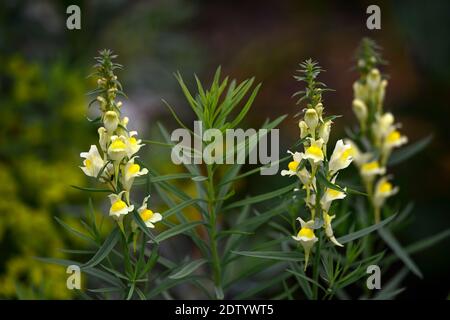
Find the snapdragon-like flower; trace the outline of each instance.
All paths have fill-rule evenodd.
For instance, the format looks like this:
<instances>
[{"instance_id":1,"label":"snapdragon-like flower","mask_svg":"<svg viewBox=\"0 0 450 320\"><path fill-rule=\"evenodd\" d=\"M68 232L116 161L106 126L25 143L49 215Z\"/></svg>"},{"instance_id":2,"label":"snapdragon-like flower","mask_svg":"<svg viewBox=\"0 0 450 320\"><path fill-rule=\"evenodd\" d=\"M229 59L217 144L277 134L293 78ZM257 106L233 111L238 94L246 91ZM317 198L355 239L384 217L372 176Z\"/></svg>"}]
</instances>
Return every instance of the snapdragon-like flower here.
<instances>
[{"instance_id":1,"label":"snapdragon-like flower","mask_svg":"<svg viewBox=\"0 0 450 320\"><path fill-rule=\"evenodd\" d=\"M331 216L329 214L325 213L324 214L324 226L326 235L330 240L331 242L337 246L342 247L343 247L343 245L337 241L334 235L331 222L335 217L335 215Z\"/></svg>"},{"instance_id":2,"label":"snapdragon-like flower","mask_svg":"<svg viewBox=\"0 0 450 320\"><path fill-rule=\"evenodd\" d=\"M122 191L118 194L111 194L108 196L110 200L111 204L110 210L109 211L109 215L117 219L119 219L126 215L134 210L134 206L132 205L128 205L123 199L124 194L128 191L123 190L125 191Z\"/></svg>"},{"instance_id":3,"label":"snapdragon-like flower","mask_svg":"<svg viewBox=\"0 0 450 320\"><path fill-rule=\"evenodd\" d=\"M399 131L394 129L385 138L383 146L386 151L389 151L394 148L399 147L408 142L408 138L400 133Z\"/></svg>"},{"instance_id":4,"label":"snapdragon-like flower","mask_svg":"<svg viewBox=\"0 0 450 320\"><path fill-rule=\"evenodd\" d=\"M97 148L97 146L93 145L92 144L88 152L84 152L80 153L80 157L85 158L83 162L84 166L80 167L87 176L93 177L97 178L98 175L103 167L104 167L105 163L102 157L101 157Z\"/></svg>"},{"instance_id":5,"label":"snapdragon-like flower","mask_svg":"<svg viewBox=\"0 0 450 320\"><path fill-rule=\"evenodd\" d=\"M326 188L325 192L321 199L321 203L322 209L326 212L328 212L332 202L335 200L343 199L346 197L345 188L343 189L344 191L337 190L332 188ZM333 184L335 184L336 176L335 176L332 181Z\"/></svg>"},{"instance_id":6,"label":"snapdragon-like flower","mask_svg":"<svg viewBox=\"0 0 450 320\"><path fill-rule=\"evenodd\" d=\"M353 160L352 154L353 156L353 150L351 144L345 144L343 140L341 139L337 141L329 162L329 170L332 175L336 173L340 170L347 168Z\"/></svg>"},{"instance_id":7,"label":"snapdragon-like flower","mask_svg":"<svg viewBox=\"0 0 450 320\"><path fill-rule=\"evenodd\" d=\"M378 180L378 181L375 186L374 197L374 205L379 208L382 207L386 199L394 195L398 192L399 188L397 187L393 187L393 185L389 182L389 178L387 177L383 177Z\"/></svg>"},{"instance_id":8,"label":"snapdragon-like flower","mask_svg":"<svg viewBox=\"0 0 450 320\"><path fill-rule=\"evenodd\" d=\"M126 153L129 158L130 158L139 151L142 146L144 146L144 144L141 144L142 140L140 139L136 139L137 133L137 131L132 131L129 133L129 137L126 140Z\"/></svg>"},{"instance_id":9,"label":"snapdragon-like flower","mask_svg":"<svg viewBox=\"0 0 450 320\"><path fill-rule=\"evenodd\" d=\"M310 160L312 164L317 164L323 161L324 159L324 154L322 150L322 147L324 143L323 139L320 138L317 140L310 138L310 146L306 148L303 158L306 159Z\"/></svg>"},{"instance_id":10,"label":"snapdragon-like flower","mask_svg":"<svg viewBox=\"0 0 450 320\"><path fill-rule=\"evenodd\" d=\"M129 160L123 168L122 177L122 184L124 189L129 191L130 190L135 178L141 176L146 175L149 171L145 168L141 169L139 165L134 162L135 157L133 157L133 158Z\"/></svg>"},{"instance_id":11,"label":"snapdragon-like flower","mask_svg":"<svg viewBox=\"0 0 450 320\"><path fill-rule=\"evenodd\" d=\"M305 271L308 264L311 249L318 240L319 239L315 236L314 229L311 227L315 224L314 223L313 219L307 222L303 221L300 217L296 219L301 223L301 228L296 236L292 236L293 239L299 242L302 246L304 250L305 254L305 260L304 269Z\"/></svg>"},{"instance_id":12,"label":"snapdragon-like flower","mask_svg":"<svg viewBox=\"0 0 450 320\"><path fill-rule=\"evenodd\" d=\"M141 218L145 224L148 228L155 228L154 224L162 220L162 216L161 214L157 212L153 212L152 210L148 209L147 204L148 198L151 196L146 196L148 197L145 197L141 206L138 210L137 210Z\"/></svg>"},{"instance_id":13,"label":"snapdragon-like flower","mask_svg":"<svg viewBox=\"0 0 450 320\"><path fill-rule=\"evenodd\" d=\"M115 135L111 137L111 144L109 145L108 152L109 157L113 160L117 162L121 162L123 158L127 155L127 138L124 136L120 136L120 137Z\"/></svg>"},{"instance_id":14,"label":"snapdragon-like flower","mask_svg":"<svg viewBox=\"0 0 450 320\"><path fill-rule=\"evenodd\" d=\"M385 167L381 167L378 161L372 161L362 165L360 171L362 176L367 179L372 179L377 175L383 175L386 171Z\"/></svg>"}]
</instances>

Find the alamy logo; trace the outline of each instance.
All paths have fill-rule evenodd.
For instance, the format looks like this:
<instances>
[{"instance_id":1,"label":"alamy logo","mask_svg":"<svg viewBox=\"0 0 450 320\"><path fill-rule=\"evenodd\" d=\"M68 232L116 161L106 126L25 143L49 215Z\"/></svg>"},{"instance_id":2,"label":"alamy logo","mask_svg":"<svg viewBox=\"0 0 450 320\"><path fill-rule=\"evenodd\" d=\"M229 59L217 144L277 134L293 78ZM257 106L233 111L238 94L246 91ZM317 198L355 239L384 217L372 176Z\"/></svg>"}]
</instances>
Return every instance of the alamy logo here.
<instances>
[{"instance_id":1,"label":"alamy logo","mask_svg":"<svg viewBox=\"0 0 450 320\"><path fill-rule=\"evenodd\" d=\"M200 121L194 121L194 131L182 128L174 130L171 135L171 141L178 143L172 148L171 157L174 164L199 164L203 163L210 164L244 164L248 158L248 164L261 164L266 166L261 169L261 175L273 175L278 172L279 164L279 129L273 129L269 130L265 129L254 130L256 129L226 129L224 133L218 129L211 129L203 130L203 123Z\"/></svg>"}]
</instances>

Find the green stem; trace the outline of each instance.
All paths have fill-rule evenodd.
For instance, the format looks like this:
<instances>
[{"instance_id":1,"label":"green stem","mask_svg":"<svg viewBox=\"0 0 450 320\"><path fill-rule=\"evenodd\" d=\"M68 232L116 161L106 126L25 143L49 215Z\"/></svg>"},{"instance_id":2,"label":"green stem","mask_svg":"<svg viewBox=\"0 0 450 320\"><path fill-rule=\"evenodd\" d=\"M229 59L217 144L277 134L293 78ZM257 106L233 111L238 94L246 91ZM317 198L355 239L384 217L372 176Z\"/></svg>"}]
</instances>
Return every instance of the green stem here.
<instances>
[{"instance_id":1,"label":"green stem","mask_svg":"<svg viewBox=\"0 0 450 320\"><path fill-rule=\"evenodd\" d=\"M209 224L209 235L210 243L211 257L213 269L213 280L215 285L216 293L216 298L223 299L221 292L222 292L222 277L221 262L218 250L217 235L217 218L215 208L215 201L216 197L215 192L213 177L214 171L213 173L212 165L207 165L208 182L207 186L208 190L208 198Z\"/></svg>"},{"instance_id":2,"label":"green stem","mask_svg":"<svg viewBox=\"0 0 450 320\"><path fill-rule=\"evenodd\" d=\"M319 279L319 271L320 259L321 239L321 234L319 234L318 239L317 247L314 258L313 273L313 278L315 282L313 285L313 298L314 300L318 300L318 288L317 284Z\"/></svg>"}]
</instances>

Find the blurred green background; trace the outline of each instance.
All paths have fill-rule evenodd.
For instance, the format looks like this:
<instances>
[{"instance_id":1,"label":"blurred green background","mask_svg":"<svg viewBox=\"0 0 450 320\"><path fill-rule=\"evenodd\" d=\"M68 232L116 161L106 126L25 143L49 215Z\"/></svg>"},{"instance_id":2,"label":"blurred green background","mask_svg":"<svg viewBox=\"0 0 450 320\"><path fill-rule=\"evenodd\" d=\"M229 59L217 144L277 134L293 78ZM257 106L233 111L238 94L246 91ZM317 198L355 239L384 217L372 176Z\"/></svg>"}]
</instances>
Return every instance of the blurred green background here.
<instances>
[{"instance_id":1,"label":"blurred green background","mask_svg":"<svg viewBox=\"0 0 450 320\"><path fill-rule=\"evenodd\" d=\"M193 120L172 73L178 70L191 82L194 71L205 81L210 79L216 66L221 65L224 73L241 80L254 75L263 85L246 125L256 127L268 117L273 118L285 113L292 115L281 126L281 153L297 139L298 129L292 116L298 111L291 96L299 87L292 77L300 61L310 57L317 59L326 71L321 79L337 91L324 96L327 113L345 115L337 120L332 133L335 139L344 135L344 127L356 124L351 110L352 84L358 75L352 70L354 50L363 36L370 36L384 48L383 55L390 63L382 69L390 76L385 107L396 115L411 142L433 133L433 143L419 155L393 170L403 204L413 198L415 205L413 217L399 237L402 243L410 243L447 228L449 224L450 151L449 147L450 85L450 1L411 1L379 2L382 14L382 30L369 31L366 27L366 7L374 1L203 1L163 0L157 1L93 0L87 1L3 0L0 5L0 298L71 298L65 286L65 269L34 261L33 256L65 257L59 248L83 246L57 226L52 216L60 216L75 226L86 207L88 195L69 187L89 184L80 169L80 153L97 140L96 128L87 121L87 92L95 86L87 77L98 49L109 48L119 54L118 62L125 65L125 70L118 73L129 99L124 101L124 109L142 138L156 138L157 120L176 127L160 99L165 98L188 123ZM399 298L446 298L450 291L448 240L414 257L424 274L424 281L411 276L406 279L407 289ZM80 5L82 12L82 30L72 32L66 28L66 9L71 3ZM257 177L246 182L246 189L253 193L269 190L286 182L278 177L269 177L271 185ZM150 146L143 159L159 165L167 174L160 148Z\"/></svg>"}]
</instances>

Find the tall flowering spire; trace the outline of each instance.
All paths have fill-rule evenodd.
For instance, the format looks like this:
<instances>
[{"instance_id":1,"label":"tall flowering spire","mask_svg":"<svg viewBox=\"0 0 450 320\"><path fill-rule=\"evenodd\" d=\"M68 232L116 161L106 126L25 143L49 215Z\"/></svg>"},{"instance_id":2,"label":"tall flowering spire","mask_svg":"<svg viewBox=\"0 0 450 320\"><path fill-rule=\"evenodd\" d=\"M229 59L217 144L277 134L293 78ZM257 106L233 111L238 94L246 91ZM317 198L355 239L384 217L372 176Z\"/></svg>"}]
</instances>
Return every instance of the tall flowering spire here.
<instances>
[{"instance_id":1,"label":"tall flowering spire","mask_svg":"<svg viewBox=\"0 0 450 320\"><path fill-rule=\"evenodd\" d=\"M301 69L295 79L306 84L306 88L294 95L300 97L296 104L306 104L306 107L297 115L304 115L299 122L301 144L303 148L303 152L290 152L294 158L288 165L288 170L282 170L281 175L286 176L297 176L302 189L306 191L304 201L309 213L309 218L305 221L299 217L301 227L297 235L292 237L302 245L305 253L305 270L307 266L311 250L318 239L316 233L319 229L323 229L327 238L335 245L342 246L335 238L331 223L335 217L332 213L331 205L333 201L345 198L347 190L336 185L336 180L339 171L349 166L353 159L351 145L338 140L330 158L327 157L328 142L330 135L333 116L324 118L324 108L322 98L323 92L329 91L324 84L316 80L322 70L317 63L310 59L300 64Z\"/></svg>"},{"instance_id":2,"label":"tall flowering spire","mask_svg":"<svg viewBox=\"0 0 450 320\"><path fill-rule=\"evenodd\" d=\"M133 184L135 178L148 174L148 170L136 163L137 153L143 145L138 137L137 131L128 131L129 121L128 117L123 117L121 111L123 104L118 99L118 95L123 95L122 86L114 72L114 71L123 67L112 61L117 57L109 50L103 50L96 59L95 70L91 76L97 77L97 87L93 92L97 95L91 104L98 102L100 113L99 121L103 124L98 130L99 138L98 149L96 145L91 145L89 152L84 152L79 155L85 159L81 168L85 174L96 179L100 182L108 185L112 192L108 197L111 203L109 215L115 219L124 233L123 218L136 209L130 200L130 195ZM143 221L150 227L156 222L162 219L160 214L147 209L147 196L138 211ZM134 225L133 232L137 229Z\"/></svg>"},{"instance_id":3,"label":"tall flowering spire","mask_svg":"<svg viewBox=\"0 0 450 320\"><path fill-rule=\"evenodd\" d=\"M381 58L380 49L374 41L364 37L357 51L357 66L360 76L353 85L354 97L352 107L359 124L359 140L365 139L369 144L357 143L357 139L345 141L353 146L355 162L359 170L374 211L374 219L377 224L381 219L381 208L387 198L398 192L398 187L393 187L389 180L389 176L385 176L387 163L393 149L397 148L408 142L408 138L399 131L400 123L395 123L395 119L392 113L384 111L384 99L388 82L378 69L378 65L386 63Z\"/></svg>"}]
</instances>

